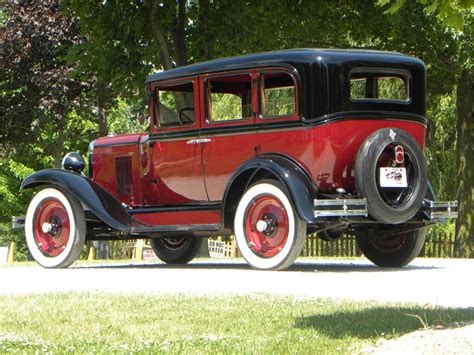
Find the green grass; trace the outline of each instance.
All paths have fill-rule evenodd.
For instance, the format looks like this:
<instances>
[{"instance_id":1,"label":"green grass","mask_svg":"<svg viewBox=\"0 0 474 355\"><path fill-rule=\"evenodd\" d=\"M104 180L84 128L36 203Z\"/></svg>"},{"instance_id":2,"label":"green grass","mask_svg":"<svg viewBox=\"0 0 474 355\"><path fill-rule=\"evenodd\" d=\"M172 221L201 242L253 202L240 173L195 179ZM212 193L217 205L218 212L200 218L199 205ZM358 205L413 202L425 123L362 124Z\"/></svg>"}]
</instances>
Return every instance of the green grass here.
<instances>
[{"instance_id":1,"label":"green grass","mask_svg":"<svg viewBox=\"0 0 474 355\"><path fill-rule=\"evenodd\" d=\"M373 344L380 338L391 338L422 328L424 324L435 325L474 320L474 309L456 309L359 302L302 299L264 295L216 297L196 297L180 295L115 295L100 293L61 293L57 294L18 296L1 296L0 301L0 353L9 352L33 353L37 352L70 353L159 353L163 352L180 353L353 353L368 345Z\"/></svg>"}]
</instances>

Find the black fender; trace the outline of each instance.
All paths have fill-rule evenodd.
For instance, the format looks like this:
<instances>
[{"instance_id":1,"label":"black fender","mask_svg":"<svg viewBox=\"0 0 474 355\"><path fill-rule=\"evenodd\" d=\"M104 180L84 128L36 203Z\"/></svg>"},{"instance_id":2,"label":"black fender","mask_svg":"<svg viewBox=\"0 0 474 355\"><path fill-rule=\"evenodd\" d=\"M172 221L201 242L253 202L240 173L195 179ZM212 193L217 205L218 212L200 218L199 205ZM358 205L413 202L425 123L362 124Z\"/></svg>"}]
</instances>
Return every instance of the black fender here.
<instances>
[{"instance_id":1,"label":"black fender","mask_svg":"<svg viewBox=\"0 0 474 355\"><path fill-rule=\"evenodd\" d=\"M303 169L295 162L289 158L281 155L273 154L268 154L259 156L242 164L231 177L227 185L224 195L222 205L222 225L230 228L229 221L233 208L242 194L249 185L257 180L259 176L262 177L269 173L277 178L288 190L292 198L293 203L299 216L310 224L314 220L313 201L317 192L317 188Z\"/></svg>"},{"instance_id":2,"label":"black fender","mask_svg":"<svg viewBox=\"0 0 474 355\"><path fill-rule=\"evenodd\" d=\"M100 220L112 228L121 231L130 232L133 226L138 222L131 217L122 203L107 191L85 176L65 170L57 169L45 169L30 175L22 182L21 189L26 189L44 185L52 185L58 187L76 198Z\"/></svg>"}]
</instances>

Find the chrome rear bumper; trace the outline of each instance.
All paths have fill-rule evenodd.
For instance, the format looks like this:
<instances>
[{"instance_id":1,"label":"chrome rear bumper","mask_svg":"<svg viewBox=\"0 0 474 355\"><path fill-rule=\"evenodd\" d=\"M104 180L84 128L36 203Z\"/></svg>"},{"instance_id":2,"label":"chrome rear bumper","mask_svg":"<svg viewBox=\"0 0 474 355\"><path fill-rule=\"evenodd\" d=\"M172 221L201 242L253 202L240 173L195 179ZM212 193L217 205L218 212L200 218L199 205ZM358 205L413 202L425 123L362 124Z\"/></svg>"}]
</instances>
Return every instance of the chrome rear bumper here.
<instances>
[{"instance_id":1,"label":"chrome rear bumper","mask_svg":"<svg viewBox=\"0 0 474 355\"><path fill-rule=\"evenodd\" d=\"M314 218L325 217L337 217L360 216L368 217L367 205L367 201L364 197L363 199L314 199Z\"/></svg>"},{"instance_id":2,"label":"chrome rear bumper","mask_svg":"<svg viewBox=\"0 0 474 355\"><path fill-rule=\"evenodd\" d=\"M434 201L426 199L423 201L423 205L422 209L424 214L431 220L436 220L450 218L458 218L458 201Z\"/></svg>"},{"instance_id":3,"label":"chrome rear bumper","mask_svg":"<svg viewBox=\"0 0 474 355\"><path fill-rule=\"evenodd\" d=\"M351 217L359 216L368 217L367 201L364 197L363 199L314 199L314 218L335 217ZM433 221L450 218L458 218L458 201L434 201L426 199L423 202L421 210L428 220Z\"/></svg>"}]
</instances>

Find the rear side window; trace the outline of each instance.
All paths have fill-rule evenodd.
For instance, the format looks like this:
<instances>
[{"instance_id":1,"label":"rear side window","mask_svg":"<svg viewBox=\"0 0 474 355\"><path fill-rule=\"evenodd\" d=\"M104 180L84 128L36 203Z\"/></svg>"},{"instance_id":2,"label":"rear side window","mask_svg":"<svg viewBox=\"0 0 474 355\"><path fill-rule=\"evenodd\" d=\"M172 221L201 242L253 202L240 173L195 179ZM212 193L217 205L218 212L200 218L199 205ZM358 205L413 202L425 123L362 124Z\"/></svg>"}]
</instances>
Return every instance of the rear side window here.
<instances>
[{"instance_id":1,"label":"rear side window","mask_svg":"<svg viewBox=\"0 0 474 355\"><path fill-rule=\"evenodd\" d=\"M286 116L293 116L296 112L295 85L292 77L286 73L265 73L261 75L261 113L263 118Z\"/></svg>"},{"instance_id":2,"label":"rear side window","mask_svg":"<svg viewBox=\"0 0 474 355\"><path fill-rule=\"evenodd\" d=\"M195 120L194 103L194 86L192 82L183 83L161 87L155 90L156 99L155 100L158 105L160 127L170 127L193 124Z\"/></svg>"},{"instance_id":3,"label":"rear side window","mask_svg":"<svg viewBox=\"0 0 474 355\"><path fill-rule=\"evenodd\" d=\"M250 118L253 116L252 109L252 80L250 75L246 74L234 75L220 77L210 78L206 81L208 97L208 119L212 122L239 120Z\"/></svg>"},{"instance_id":4,"label":"rear side window","mask_svg":"<svg viewBox=\"0 0 474 355\"><path fill-rule=\"evenodd\" d=\"M407 102L410 101L409 84L409 73L401 70L399 71L386 71L384 72L375 70L371 72L363 69L356 69L351 71L350 76L350 97L352 101L365 100L371 100Z\"/></svg>"}]
</instances>

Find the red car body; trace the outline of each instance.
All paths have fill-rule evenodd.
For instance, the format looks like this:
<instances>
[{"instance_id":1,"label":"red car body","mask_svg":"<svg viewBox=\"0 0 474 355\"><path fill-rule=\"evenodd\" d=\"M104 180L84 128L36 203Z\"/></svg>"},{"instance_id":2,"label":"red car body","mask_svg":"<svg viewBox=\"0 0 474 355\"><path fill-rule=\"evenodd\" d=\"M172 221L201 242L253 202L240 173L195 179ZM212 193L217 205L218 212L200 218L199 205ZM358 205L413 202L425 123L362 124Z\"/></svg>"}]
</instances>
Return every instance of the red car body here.
<instances>
[{"instance_id":1,"label":"red car body","mask_svg":"<svg viewBox=\"0 0 474 355\"><path fill-rule=\"evenodd\" d=\"M249 250L246 259L256 268L278 269L287 267L296 254L272 264L264 263L286 248L289 233L303 222L305 231L319 231L322 239L333 240L349 230L362 235L375 228L380 235L405 234L405 239L397 242L397 247L406 242L407 231L418 230L442 217L455 217L455 203L444 205L425 204L435 199L426 177L426 168L422 153L425 143L425 65L418 59L395 53L368 51L303 49L250 55L216 60L153 74L146 79L146 87L149 94L150 128L147 132L103 137L91 143L89 154L89 179L66 171L45 170L26 179L22 187L52 184L75 196L84 205L89 239L128 236L160 238L170 235L191 238L202 235L229 234L240 228L239 207L252 186L260 182L276 192L265 199L258 197L267 192L257 192L249 206L241 206L244 220L243 243L260 245ZM397 190L378 175L379 167L397 170L397 176L406 176L408 182ZM251 204L260 206L255 218L246 215L253 212ZM275 207L281 202L280 210L286 210L281 216ZM42 222L43 229L48 230L49 222ZM400 155L394 160L395 149Z\"/></svg>"}]
</instances>

